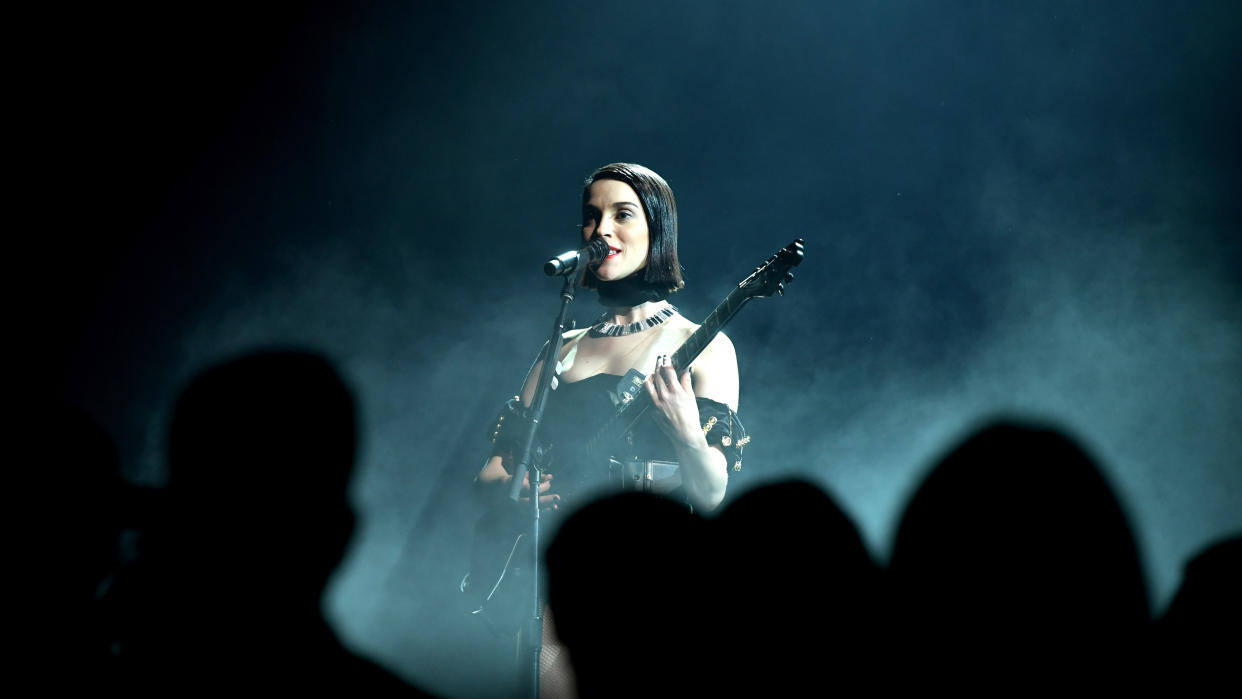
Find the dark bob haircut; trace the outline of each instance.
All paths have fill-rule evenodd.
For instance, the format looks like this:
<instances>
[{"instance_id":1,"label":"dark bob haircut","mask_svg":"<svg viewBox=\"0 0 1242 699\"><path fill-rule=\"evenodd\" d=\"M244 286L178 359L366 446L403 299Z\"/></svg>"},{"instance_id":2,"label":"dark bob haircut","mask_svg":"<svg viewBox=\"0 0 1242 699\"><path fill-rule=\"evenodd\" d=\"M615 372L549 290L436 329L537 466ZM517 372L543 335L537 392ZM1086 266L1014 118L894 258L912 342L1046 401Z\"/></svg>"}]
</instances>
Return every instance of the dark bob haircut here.
<instances>
[{"instance_id":1,"label":"dark bob haircut","mask_svg":"<svg viewBox=\"0 0 1242 699\"><path fill-rule=\"evenodd\" d=\"M647 263L644 269L643 281L666 292L676 291L684 286L678 255L678 231L676 202L671 188L660 175L641 165L630 163L613 163L597 169L585 180L582 198L584 217L591 194L591 186L598 180L616 180L627 184L637 193L648 223L649 237L649 249ZM597 281L593 273L584 272L580 285L585 288L595 288Z\"/></svg>"}]
</instances>

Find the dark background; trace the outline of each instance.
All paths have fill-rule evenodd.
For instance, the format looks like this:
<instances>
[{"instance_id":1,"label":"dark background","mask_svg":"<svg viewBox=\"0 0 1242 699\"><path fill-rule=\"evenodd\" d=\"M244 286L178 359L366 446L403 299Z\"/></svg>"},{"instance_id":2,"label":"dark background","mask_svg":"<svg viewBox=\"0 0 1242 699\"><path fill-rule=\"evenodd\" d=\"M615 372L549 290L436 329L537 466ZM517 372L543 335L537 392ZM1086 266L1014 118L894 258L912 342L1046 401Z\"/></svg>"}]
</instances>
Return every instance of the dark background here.
<instances>
[{"instance_id":1,"label":"dark background","mask_svg":"<svg viewBox=\"0 0 1242 699\"><path fill-rule=\"evenodd\" d=\"M489 646L464 617L455 589L469 545L469 480L487 453L484 433L499 402L515 392L556 311L558 284L540 273L542 260L575 244L581 179L604 162L638 161L663 174L678 194L687 289L673 299L688 317L701 317L752 267L795 237L806 237L807 258L785 298L755 302L727 329L739 352L742 415L755 438L732 493L780 473L805 475L838 495L882 560L905 498L940 450L986 416L1000 412L1050 420L1071 430L1101 461L1133 519L1157 612L1177 587L1184 559L1213 539L1242 527L1242 252L1239 227L1241 14L1235 3L730 2L369 4L189 4L175 8L61 8L13 18L16 111L14 208L36 214L12 236L10 264L24 361L19 377L89 409L117 438L128 477L160 485L169 407L186 380L208 365L257 346L315 347L333 358L357 393L364 438L351 496L362 517L352 549L324 601L332 623L352 646L433 691L474 695L495 684ZM584 294L575 312L584 321L599 313L593 297Z\"/></svg>"}]
</instances>

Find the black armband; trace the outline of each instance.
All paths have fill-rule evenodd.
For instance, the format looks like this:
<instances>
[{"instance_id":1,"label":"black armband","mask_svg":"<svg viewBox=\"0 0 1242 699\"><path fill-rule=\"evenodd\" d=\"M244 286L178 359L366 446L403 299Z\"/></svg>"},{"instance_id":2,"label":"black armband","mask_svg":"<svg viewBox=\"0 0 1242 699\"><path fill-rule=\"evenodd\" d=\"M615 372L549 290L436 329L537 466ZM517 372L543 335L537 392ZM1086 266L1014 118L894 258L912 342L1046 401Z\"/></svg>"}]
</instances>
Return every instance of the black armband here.
<instances>
[{"instance_id":1,"label":"black armband","mask_svg":"<svg viewBox=\"0 0 1242 699\"><path fill-rule=\"evenodd\" d=\"M737 414L724 404L707 398L697 397L700 419L708 444L719 447L725 455L729 469L736 472L741 470L743 450L750 440Z\"/></svg>"},{"instance_id":2,"label":"black armband","mask_svg":"<svg viewBox=\"0 0 1242 699\"><path fill-rule=\"evenodd\" d=\"M488 437L492 445L491 456L511 454L518 447L518 443L523 437L522 425L526 424L528 420L526 408L522 405L519 396L514 396L503 404L492 427L489 431Z\"/></svg>"}]
</instances>

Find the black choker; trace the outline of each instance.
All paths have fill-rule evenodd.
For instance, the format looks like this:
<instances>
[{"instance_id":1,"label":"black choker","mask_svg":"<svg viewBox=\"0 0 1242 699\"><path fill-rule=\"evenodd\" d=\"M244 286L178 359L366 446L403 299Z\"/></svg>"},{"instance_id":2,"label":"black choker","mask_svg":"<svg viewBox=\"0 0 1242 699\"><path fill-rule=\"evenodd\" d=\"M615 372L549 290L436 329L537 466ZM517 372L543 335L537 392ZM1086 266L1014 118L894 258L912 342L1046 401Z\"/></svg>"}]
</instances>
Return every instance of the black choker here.
<instances>
[{"instance_id":1,"label":"black choker","mask_svg":"<svg viewBox=\"0 0 1242 699\"><path fill-rule=\"evenodd\" d=\"M593 337L614 337L637 333L663 323L676 313L676 308L670 305L657 313L645 319L624 325L620 325L601 320L589 328L589 335Z\"/></svg>"},{"instance_id":2,"label":"black choker","mask_svg":"<svg viewBox=\"0 0 1242 699\"><path fill-rule=\"evenodd\" d=\"M669 293L664 286L647 282L642 279L641 269L628 277L615 281L596 280L596 286L599 296L599 302L609 308L625 308L637 306L650 301L660 301L666 299Z\"/></svg>"}]
</instances>

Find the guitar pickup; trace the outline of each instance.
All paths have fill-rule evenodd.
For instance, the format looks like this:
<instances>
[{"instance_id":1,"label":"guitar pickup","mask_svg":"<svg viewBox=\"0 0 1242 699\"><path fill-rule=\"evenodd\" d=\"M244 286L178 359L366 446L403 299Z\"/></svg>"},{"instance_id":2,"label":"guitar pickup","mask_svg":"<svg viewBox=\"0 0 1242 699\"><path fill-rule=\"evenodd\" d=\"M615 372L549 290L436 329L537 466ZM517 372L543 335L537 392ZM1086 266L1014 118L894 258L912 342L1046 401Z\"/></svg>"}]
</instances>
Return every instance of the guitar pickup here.
<instances>
[{"instance_id":1,"label":"guitar pickup","mask_svg":"<svg viewBox=\"0 0 1242 699\"><path fill-rule=\"evenodd\" d=\"M636 398L643 389L643 383L646 377L635 369L630 369L622 378L618 383L615 392L618 397L618 402L623 405L627 404Z\"/></svg>"}]
</instances>

